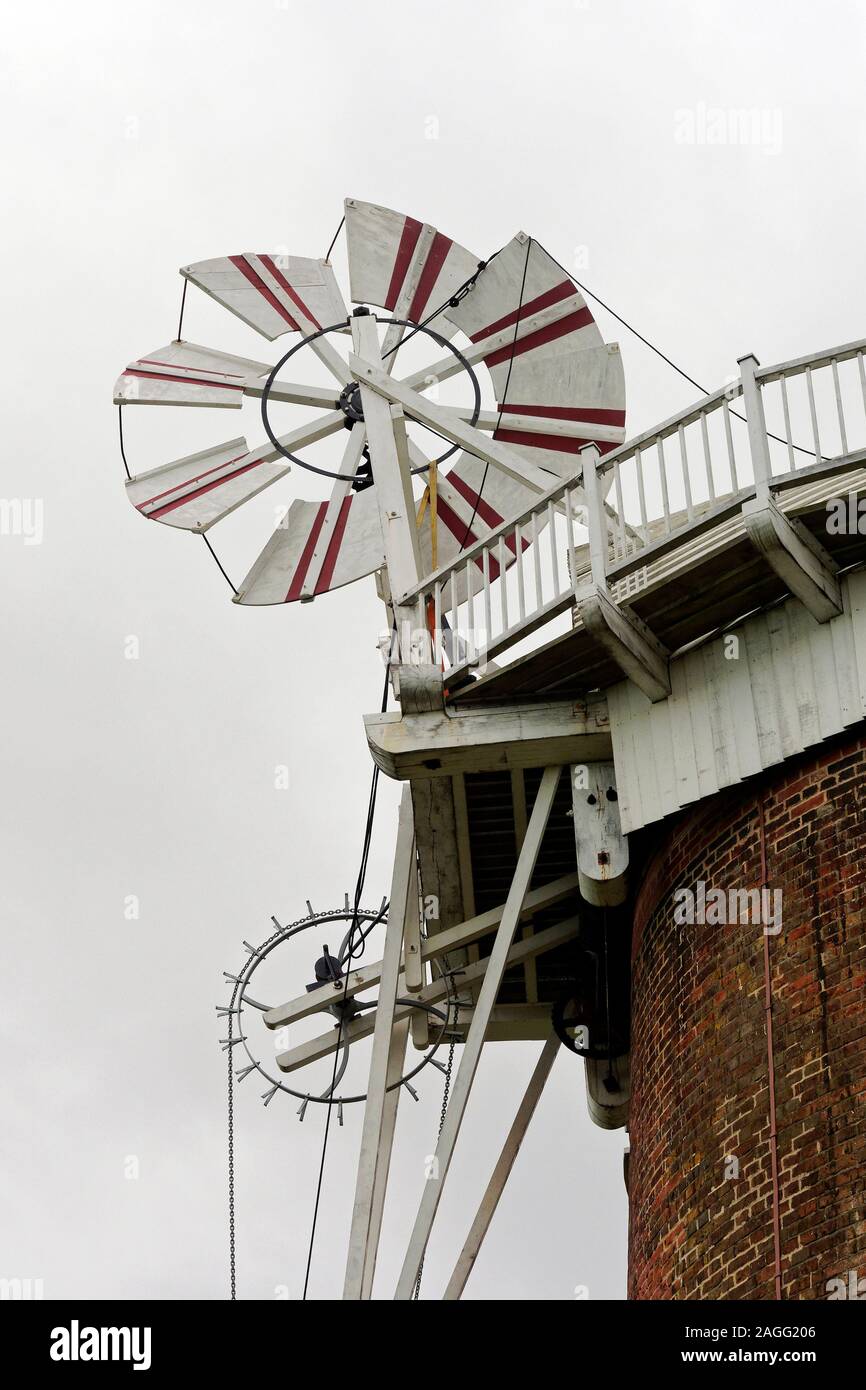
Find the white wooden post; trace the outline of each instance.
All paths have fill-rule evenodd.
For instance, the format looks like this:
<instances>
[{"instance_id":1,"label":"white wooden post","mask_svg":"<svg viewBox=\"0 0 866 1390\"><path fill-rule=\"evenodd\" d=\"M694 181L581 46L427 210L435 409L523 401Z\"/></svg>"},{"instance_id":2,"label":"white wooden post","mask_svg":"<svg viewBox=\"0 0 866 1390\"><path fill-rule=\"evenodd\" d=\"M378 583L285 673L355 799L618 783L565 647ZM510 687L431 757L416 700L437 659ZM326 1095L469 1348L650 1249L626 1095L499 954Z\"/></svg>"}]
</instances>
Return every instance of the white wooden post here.
<instances>
[{"instance_id":1,"label":"white wooden post","mask_svg":"<svg viewBox=\"0 0 866 1390\"><path fill-rule=\"evenodd\" d=\"M414 830L410 787L406 786L401 799L388 920L366 1098L343 1299L354 1300L361 1299L365 1275L371 1256L371 1235L379 1236L372 1219L378 1167L381 1161L389 1063L391 1057L398 983L401 967L404 925L409 904L417 896Z\"/></svg>"},{"instance_id":2,"label":"white wooden post","mask_svg":"<svg viewBox=\"0 0 866 1390\"><path fill-rule=\"evenodd\" d=\"M486 1031L507 964L508 956L520 919L523 902L529 886L550 814L562 769L550 766L544 772L520 852L498 931L489 957L437 1146L432 1172L426 1183L395 1295L397 1300L410 1300L432 1227L478 1065Z\"/></svg>"},{"instance_id":3,"label":"white wooden post","mask_svg":"<svg viewBox=\"0 0 866 1390\"><path fill-rule=\"evenodd\" d=\"M579 450L583 468L582 480L588 516L587 521L589 536L590 558L593 584L607 588L607 559L608 529L603 496L597 473L597 463L601 455L596 444L587 444Z\"/></svg>"},{"instance_id":4,"label":"white wooden post","mask_svg":"<svg viewBox=\"0 0 866 1390\"><path fill-rule=\"evenodd\" d=\"M771 464L766 422L761 391L756 379L755 370L760 364L755 354L748 354L737 360L741 373L742 394L746 415L749 442L757 496L764 497L768 496L771 477Z\"/></svg>"},{"instance_id":5,"label":"white wooden post","mask_svg":"<svg viewBox=\"0 0 866 1390\"><path fill-rule=\"evenodd\" d=\"M403 1075L410 1021L405 1019L394 1024L389 1053L384 1106L378 1160L376 1168L370 1225L362 1283L361 1300L371 1299L393 1143L398 1107L402 1089L398 1083Z\"/></svg>"},{"instance_id":6,"label":"white wooden post","mask_svg":"<svg viewBox=\"0 0 866 1390\"><path fill-rule=\"evenodd\" d=\"M554 1035L545 1042L481 1202L476 1216L443 1297L446 1302L460 1299L498 1204L560 1047L560 1039Z\"/></svg>"},{"instance_id":7,"label":"white wooden post","mask_svg":"<svg viewBox=\"0 0 866 1390\"><path fill-rule=\"evenodd\" d=\"M387 400L364 384L360 377L360 389L387 562L391 594L396 604L400 605L406 594L416 587L422 576L420 552L408 456L401 440L395 439L395 420L402 427L402 412L393 413ZM371 314L356 314L351 319L353 341L358 355L369 362L380 362L380 348L376 318Z\"/></svg>"}]
</instances>

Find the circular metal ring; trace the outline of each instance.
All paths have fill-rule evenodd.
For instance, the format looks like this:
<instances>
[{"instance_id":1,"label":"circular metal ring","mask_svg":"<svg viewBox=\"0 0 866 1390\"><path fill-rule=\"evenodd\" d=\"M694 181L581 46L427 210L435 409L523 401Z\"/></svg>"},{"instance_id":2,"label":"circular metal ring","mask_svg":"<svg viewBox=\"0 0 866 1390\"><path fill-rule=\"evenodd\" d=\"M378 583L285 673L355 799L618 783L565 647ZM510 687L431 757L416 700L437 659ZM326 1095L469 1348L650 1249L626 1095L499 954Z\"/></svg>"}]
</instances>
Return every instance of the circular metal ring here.
<instances>
[{"instance_id":1,"label":"circular metal ring","mask_svg":"<svg viewBox=\"0 0 866 1390\"><path fill-rule=\"evenodd\" d=\"M279 930L251 955L249 963L241 972L231 997L231 1005L239 1004L237 1018L244 1051L257 1072L274 1087L302 1101L326 1104L346 1104L361 1103L366 1100L366 1093L352 1096L316 1095L296 1090L270 1074L253 1054L242 1031L241 1016L245 999L245 991L257 968L277 946L309 928L329 922L353 920L374 923L387 920L382 913L359 909L356 915L351 908L317 913ZM443 1020L435 1041L416 1066L385 1089L391 1091L410 1081L432 1061L443 1042L450 1020L452 1001L449 996L444 1009L407 999L401 1002L410 1003Z\"/></svg>"},{"instance_id":2,"label":"circular metal ring","mask_svg":"<svg viewBox=\"0 0 866 1390\"><path fill-rule=\"evenodd\" d=\"M309 463L285 448L279 441L271 427L267 412L270 394L279 373L288 361L303 347L327 334L343 330L350 320L320 329L304 337L290 349L275 365L269 375L261 396L261 414L264 428L273 447L288 460L307 470L337 481L355 482L355 474L347 475L318 467ZM470 377L473 387L474 401L472 414L468 423L470 427L474 427L480 415L481 393L476 373L466 357L447 338L426 326L409 320L377 319L377 324L394 324L425 333L441 346L453 354ZM435 460L437 467L453 455L460 446L454 444ZM429 469L429 463L409 470L413 475L426 473ZM430 429L419 420L415 422Z\"/></svg>"}]
</instances>

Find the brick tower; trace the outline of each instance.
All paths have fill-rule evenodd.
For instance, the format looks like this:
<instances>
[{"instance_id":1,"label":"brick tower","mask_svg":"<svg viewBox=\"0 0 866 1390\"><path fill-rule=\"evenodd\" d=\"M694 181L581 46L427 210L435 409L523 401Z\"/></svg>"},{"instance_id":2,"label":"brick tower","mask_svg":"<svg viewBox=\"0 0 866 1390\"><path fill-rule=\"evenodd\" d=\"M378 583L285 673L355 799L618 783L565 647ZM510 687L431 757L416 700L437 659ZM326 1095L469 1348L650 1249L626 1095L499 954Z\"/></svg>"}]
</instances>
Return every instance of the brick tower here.
<instances>
[{"instance_id":1,"label":"brick tower","mask_svg":"<svg viewBox=\"0 0 866 1390\"><path fill-rule=\"evenodd\" d=\"M866 1269L866 921L864 917L866 746L861 727L732 791L720 793L679 816L653 845L636 898L633 931L632 1085L629 1175L629 1297L640 1299L814 1299L849 1296ZM761 888L782 894L780 924L683 922L678 888Z\"/></svg>"}]
</instances>

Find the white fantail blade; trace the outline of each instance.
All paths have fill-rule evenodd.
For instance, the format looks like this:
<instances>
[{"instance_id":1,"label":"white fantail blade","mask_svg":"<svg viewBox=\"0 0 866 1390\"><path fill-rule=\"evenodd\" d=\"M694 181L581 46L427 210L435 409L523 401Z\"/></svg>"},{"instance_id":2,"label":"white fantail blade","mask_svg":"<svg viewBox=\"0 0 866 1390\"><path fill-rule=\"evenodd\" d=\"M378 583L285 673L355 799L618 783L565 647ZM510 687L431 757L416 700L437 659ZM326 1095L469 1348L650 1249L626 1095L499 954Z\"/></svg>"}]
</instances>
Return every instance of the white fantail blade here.
<instances>
[{"instance_id":1,"label":"white fantail blade","mask_svg":"<svg viewBox=\"0 0 866 1390\"><path fill-rule=\"evenodd\" d=\"M127 494L133 506L146 517L179 528L203 532L248 500L287 474L292 466L271 444L250 451L243 436L172 462L132 478L126 484ZM343 412L333 411L306 426L281 437L281 445L292 452L334 433L344 426Z\"/></svg>"},{"instance_id":2,"label":"white fantail blade","mask_svg":"<svg viewBox=\"0 0 866 1390\"><path fill-rule=\"evenodd\" d=\"M236 602L249 606L290 603L338 588L372 573L385 564L385 553L378 508L373 489L369 488L357 493L349 489L341 499L337 515L322 553L320 543L332 503L296 500L291 506L284 522L278 527L241 584ZM313 563L320 567L311 593L308 580Z\"/></svg>"},{"instance_id":3,"label":"white fantail blade","mask_svg":"<svg viewBox=\"0 0 866 1390\"><path fill-rule=\"evenodd\" d=\"M254 384L263 383L271 369L268 364L235 356L189 342L176 341L154 350L128 366L114 386L114 403L119 405L142 404L183 405L240 408L245 390Z\"/></svg>"},{"instance_id":4,"label":"white fantail blade","mask_svg":"<svg viewBox=\"0 0 866 1390\"><path fill-rule=\"evenodd\" d=\"M586 443L596 443L601 454L609 452L625 439L625 390L622 363L618 345L610 344L584 350L560 351L558 344L550 344L522 357L515 357L506 402L497 402L497 417L502 419L493 436L539 466L562 478L570 477L579 466L578 453Z\"/></svg>"},{"instance_id":5,"label":"white fantail blade","mask_svg":"<svg viewBox=\"0 0 866 1390\"><path fill-rule=\"evenodd\" d=\"M307 334L345 322L348 314L332 268L326 261L280 254L246 253L203 261L181 268L181 274L269 340L290 332Z\"/></svg>"},{"instance_id":6,"label":"white fantail blade","mask_svg":"<svg viewBox=\"0 0 866 1390\"><path fill-rule=\"evenodd\" d=\"M498 401L502 399L509 362L555 343L565 352L601 345L603 339L583 296L564 272L539 244L519 232L506 247L490 260L469 294L455 307L448 307L444 315L475 343L493 339L501 345L490 347L483 360L491 373ZM537 315L544 315L551 320L530 334L518 334L518 341L514 345L514 326Z\"/></svg>"},{"instance_id":7,"label":"white fantail blade","mask_svg":"<svg viewBox=\"0 0 866 1390\"><path fill-rule=\"evenodd\" d=\"M113 402L118 405L145 404L240 408L244 396L261 397L272 368L269 364L243 358L191 343L177 340L168 345L154 350L129 365L115 383ZM269 394L272 400L328 410L337 408L337 393L330 389L285 382L277 378Z\"/></svg>"},{"instance_id":8,"label":"white fantail blade","mask_svg":"<svg viewBox=\"0 0 866 1390\"><path fill-rule=\"evenodd\" d=\"M431 226L396 211L354 199L345 202L347 244L350 274L350 293L353 301L383 307L395 317L419 322L448 300L477 269L479 258ZM439 314L430 325L443 336L450 337L456 329Z\"/></svg>"}]
</instances>

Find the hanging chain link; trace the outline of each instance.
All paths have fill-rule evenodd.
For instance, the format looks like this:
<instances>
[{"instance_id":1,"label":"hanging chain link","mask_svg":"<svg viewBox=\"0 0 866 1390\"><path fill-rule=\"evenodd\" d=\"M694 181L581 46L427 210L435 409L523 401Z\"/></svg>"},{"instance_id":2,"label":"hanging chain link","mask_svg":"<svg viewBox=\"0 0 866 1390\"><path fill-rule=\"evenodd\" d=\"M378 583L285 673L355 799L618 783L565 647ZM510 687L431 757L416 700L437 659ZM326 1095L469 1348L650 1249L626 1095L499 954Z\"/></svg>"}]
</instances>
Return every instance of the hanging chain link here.
<instances>
[{"instance_id":1,"label":"hanging chain link","mask_svg":"<svg viewBox=\"0 0 866 1390\"><path fill-rule=\"evenodd\" d=\"M234 1164L234 1107L233 1048L229 1045L227 1071L228 1080L227 1093L227 1113L228 1119L227 1132L228 1166L229 1245L230 1277L230 1300L236 1301L236 1264L235 1219ZM232 1038L233 1015L228 1015L228 1038Z\"/></svg>"},{"instance_id":2,"label":"hanging chain link","mask_svg":"<svg viewBox=\"0 0 866 1390\"><path fill-rule=\"evenodd\" d=\"M448 1106L456 1044L456 1030L451 1036L445 1075L439 1124L437 1135L437 1148L443 1129ZM422 1255L413 1292L413 1301L419 1301L424 1264L424 1256ZM455 994L453 1001L448 1002L453 1004L454 1014L453 1028L456 1029L461 1004ZM447 973L447 955L443 962L445 969L442 973Z\"/></svg>"}]
</instances>

